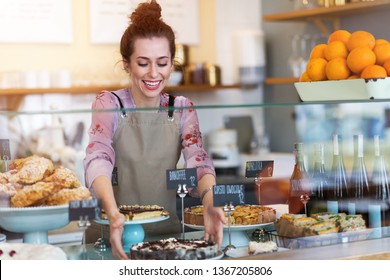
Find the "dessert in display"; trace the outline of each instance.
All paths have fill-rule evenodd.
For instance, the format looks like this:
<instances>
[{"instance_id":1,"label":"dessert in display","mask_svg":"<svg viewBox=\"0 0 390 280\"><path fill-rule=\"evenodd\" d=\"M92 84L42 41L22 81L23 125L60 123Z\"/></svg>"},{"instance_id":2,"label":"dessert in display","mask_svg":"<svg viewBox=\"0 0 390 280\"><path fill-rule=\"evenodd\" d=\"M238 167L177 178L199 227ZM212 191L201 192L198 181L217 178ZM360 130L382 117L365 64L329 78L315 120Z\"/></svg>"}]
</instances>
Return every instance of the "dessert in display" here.
<instances>
[{"instance_id":1,"label":"dessert in display","mask_svg":"<svg viewBox=\"0 0 390 280\"><path fill-rule=\"evenodd\" d=\"M17 243L0 243L0 260L67 260L67 257L64 251L58 247L52 245L46 244L39 244Z\"/></svg>"},{"instance_id":2,"label":"dessert in display","mask_svg":"<svg viewBox=\"0 0 390 280\"><path fill-rule=\"evenodd\" d=\"M246 225L263 224L273 222L276 220L276 210L270 207L263 206L257 205L239 205L234 207L234 211L231 212L230 217L232 226L242 225ZM186 208L184 211L184 222L187 224L204 226L203 213L203 206L193 206L195 207Z\"/></svg>"},{"instance_id":3,"label":"dessert in display","mask_svg":"<svg viewBox=\"0 0 390 280\"><path fill-rule=\"evenodd\" d=\"M362 217L362 215L348 215L344 213L335 214L326 212L327 213L320 213L312 214L310 218L303 214L284 214L276 221L275 225L278 235L292 238L317 235L323 235L332 233L361 231L366 229L365 221Z\"/></svg>"},{"instance_id":4,"label":"dessert in display","mask_svg":"<svg viewBox=\"0 0 390 280\"><path fill-rule=\"evenodd\" d=\"M130 249L130 258L137 260L194 260L209 259L217 256L218 252L218 243L201 240L184 240L172 238L157 241L143 242L133 245Z\"/></svg>"},{"instance_id":5,"label":"dessert in display","mask_svg":"<svg viewBox=\"0 0 390 280\"><path fill-rule=\"evenodd\" d=\"M37 155L13 160L9 166L9 171L0 174L0 196L2 199L1 207L22 207L45 206L50 206L67 204L72 200L86 200L92 198L90 191L81 184L74 172L69 169L62 166L55 166L51 160Z\"/></svg>"},{"instance_id":6,"label":"dessert in display","mask_svg":"<svg viewBox=\"0 0 390 280\"><path fill-rule=\"evenodd\" d=\"M164 211L164 207L157 205L120 205L118 208L120 212L121 213L125 216L125 220L128 221L133 221L142 220L160 217L163 216L169 216L169 212L165 210ZM107 215L103 209L101 213L101 218L103 219L107 219Z\"/></svg>"},{"instance_id":7,"label":"dessert in display","mask_svg":"<svg viewBox=\"0 0 390 280\"><path fill-rule=\"evenodd\" d=\"M248 245L248 253L249 255L253 255L267 253L276 252L278 249L277 244L273 241L260 242L254 241L250 241Z\"/></svg>"}]
</instances>

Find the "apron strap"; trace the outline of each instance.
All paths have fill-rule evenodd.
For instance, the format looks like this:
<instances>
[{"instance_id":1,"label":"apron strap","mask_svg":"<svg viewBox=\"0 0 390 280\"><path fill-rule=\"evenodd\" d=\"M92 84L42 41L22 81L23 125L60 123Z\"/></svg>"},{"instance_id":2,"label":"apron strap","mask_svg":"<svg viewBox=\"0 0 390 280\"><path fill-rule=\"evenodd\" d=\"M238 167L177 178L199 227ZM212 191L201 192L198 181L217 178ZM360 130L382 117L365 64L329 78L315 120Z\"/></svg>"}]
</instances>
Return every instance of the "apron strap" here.
<instances>
[{"instance_id":1,"label":"apron strap","mask_svg":"<svg viewBox=\"0 0 390 280\"><path fill-rule=\"evenodd\" d=\"M169 121L173 121L174 119L173 115L174 111L173 105L174 107L174 101L175 97L173 95L169 95L169 102L168 107L169 105L168 115L168 119Z\"/></svg>"},{"instance_id":2,"label":"apron strap","mask_svg":"<svg viewBox=\"0 0 390 280\"><path fill-rule=\"evenodd\" d=\"M119 103L121 112L121 116L123 117L127 117L127 114L124 107L122 102L118 95L113 92L111 92L117 99Z\"/></svg>"}]
</instances>

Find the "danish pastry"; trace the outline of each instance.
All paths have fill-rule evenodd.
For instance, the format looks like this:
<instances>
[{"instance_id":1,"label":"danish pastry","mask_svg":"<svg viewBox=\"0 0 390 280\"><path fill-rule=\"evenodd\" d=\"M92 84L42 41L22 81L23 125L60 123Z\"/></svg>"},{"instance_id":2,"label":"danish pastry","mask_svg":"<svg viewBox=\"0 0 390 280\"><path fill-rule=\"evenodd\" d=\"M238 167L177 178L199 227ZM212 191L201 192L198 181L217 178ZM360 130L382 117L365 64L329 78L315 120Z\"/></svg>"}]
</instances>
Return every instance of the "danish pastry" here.
<instances>
[{"instance_id":1,"label":"danish pastry","mask_svg":"<svg viewBox=\"0 0 390 280\"><path fill-rule=\"evenodd\" d=\"M44 204L48 206L59 205L67 204L72 200L87 200L92 199L91 194L88 188L84 187L81 187L77 188L71 188L73 189L66 188L62 189L59 191L51 195L45 200Z\"/></svg>"},{"instance_id":2,"label":"danish pastry","mask_svg":"<svg viewBox=\"0 0 390 280\"><path fill-rule=\"evenodd\" d=\"M59 186L51 182L37 182L37 183L23 187L20 191L16 192L11 198L11 207L24 207L33 206L39 204L49 196L57 191L61 188Z\"/></svg>"},{"instance_id":3,"label":"danish pastry","mask_svg":"<svg viewBox=\"0 0 390 280\"><path fill-rule=\"evenodd\" d=\"M54 173L47 177L42 181L47 182L52 182L59 185L63 188L76 188L81 187L81 184L76 175L71 170L67 168L62 166L59 166L54 169Z\"/></svg>"},{"instance_id":4,"label":"danish pastry","mask_svg":"<svg viewBox=\"0 0 390 280\"><path fill-rule=\"evenodd\" d=\"M18 171L9 179L13 182L21 184L33 184L41 180L52 173L54 168L52 161L46 158L34 155L23 159L17 159L10 163L10 168Z\"/></svg>"}]
</instances>

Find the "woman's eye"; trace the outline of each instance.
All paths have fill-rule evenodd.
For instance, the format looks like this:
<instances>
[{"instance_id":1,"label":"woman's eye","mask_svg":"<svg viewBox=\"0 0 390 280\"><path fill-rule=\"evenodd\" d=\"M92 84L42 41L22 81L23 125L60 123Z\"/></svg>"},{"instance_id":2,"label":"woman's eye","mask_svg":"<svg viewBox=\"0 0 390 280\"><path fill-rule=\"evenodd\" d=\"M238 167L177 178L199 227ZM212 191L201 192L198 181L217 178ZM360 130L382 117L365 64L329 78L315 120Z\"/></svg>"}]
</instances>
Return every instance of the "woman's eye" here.
<instances>
[{"instance_id":1,"label":"woman's eye","mask_svg":"<svg viewBox=\"0 0 390 280\"><path fill-rule=\"evenodd\" d=\"M146 67L148 65L145 63L139 63L138 65L141 67Z\"/></svg>"},{"instance_id":2,"label":"woman's eye","mask_svg":"<svg viewBox=\"0 0 390 280\"><path fill-rule=\"evenodd\" d=\"M158 64L159 67L163 67L167 66L167 63L163 63L165 64Z\"/></svg>"}]
</instances>

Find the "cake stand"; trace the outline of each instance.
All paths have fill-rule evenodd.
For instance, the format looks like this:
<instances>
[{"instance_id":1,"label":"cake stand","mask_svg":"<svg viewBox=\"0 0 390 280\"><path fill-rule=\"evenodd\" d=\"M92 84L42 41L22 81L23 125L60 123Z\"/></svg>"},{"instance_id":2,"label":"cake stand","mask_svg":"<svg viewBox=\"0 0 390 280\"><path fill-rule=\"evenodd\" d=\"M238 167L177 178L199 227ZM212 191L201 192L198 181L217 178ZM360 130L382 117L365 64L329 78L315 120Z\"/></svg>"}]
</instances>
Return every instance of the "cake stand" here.
<instances>
[{"instance_id":1,"label":"cake stand","mask_svg":"<svg viewBox=\"0 0 390 280\"><path fill-rule=\"evenodd\" d=\"M255 229L261 227L265 227L273 224L273 222L269 222L271 223L258 224L246 225L235 225L230 226L230 233L232 246L233 245L237 247L243 247L248 246L250 240L248 235L246 231ZM224 232L221 247L225 247L229 245L228 226L224 226ZM204 230L204 226L188 224L186 222L184 225L190 228L197 230Z\"/></svg>"},{"instance_id":2,"label":"cake stand","mask_svg":"<svg viewBox=\"0 0 390 280\"><path fill-rule=\"evenodd\" d=\"M124 230L122 236L122 240L123 248L126 253L129 253L130 249L131 246L137 243L139 243L143 241L145 236L145 232L143 227L142 224L152 223L159 222L166 220L170 218L169 216L163 216L159 217L153 218L148 219L132 221L125 221L124 226ZM104 219L96 219L94 220L97 224L104 225L109 225L109 221Z\"/></svg>"},{"instance_id":3,"label":"cake stand","mask_svg":"<svg viewBox=\"0 0 390 280\"><path fill-rule=\"evenodd\" d=\"M36 207L12 208L4 208L0 207L0 226L6 230L11 232L23 234L23 242L26 243L43 244L48 243L48 231L61 228L69 224L69 205L61 205L59 206L42 206Z\"/></svg>"}]
</instances>

